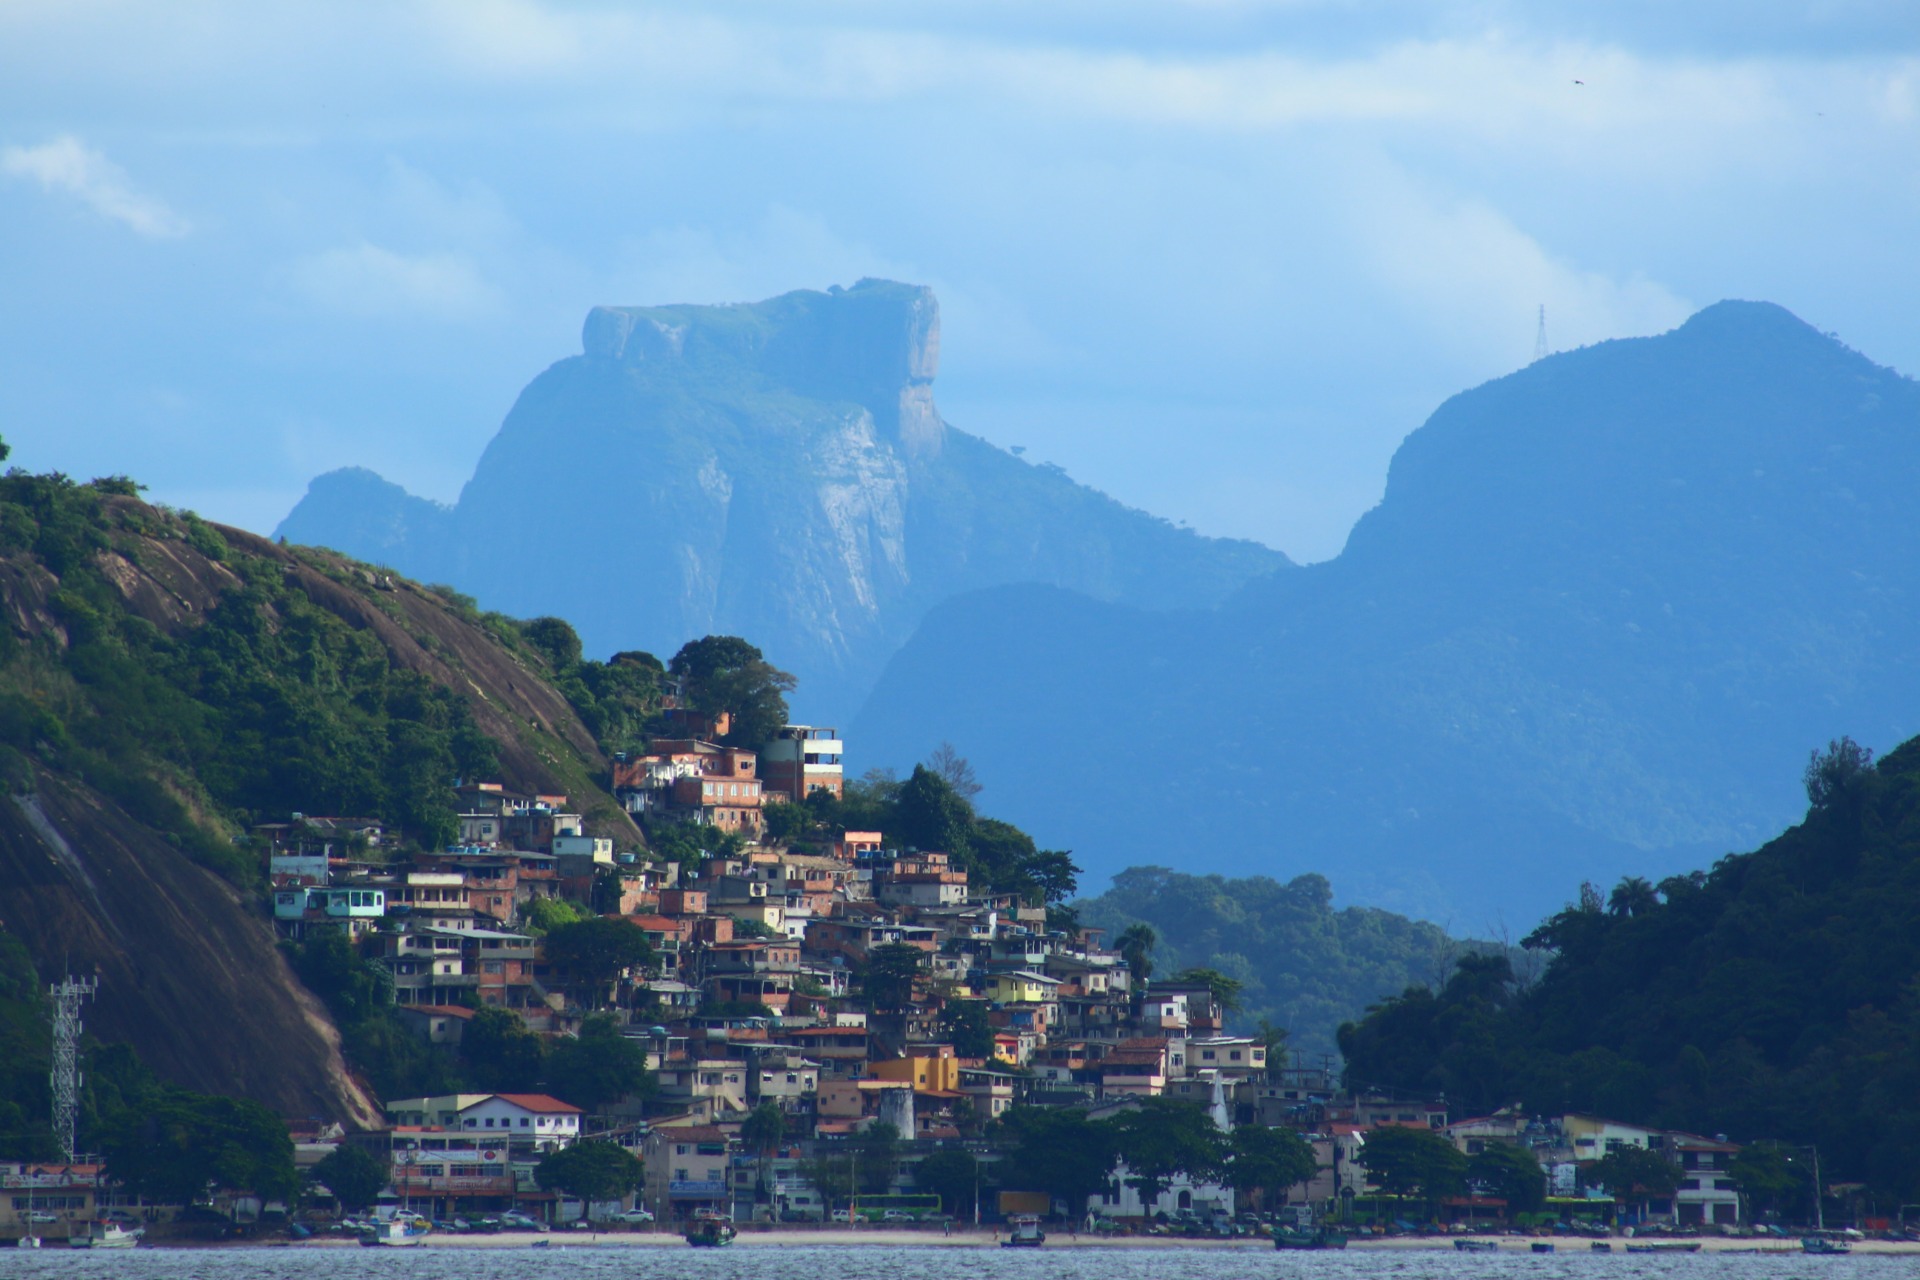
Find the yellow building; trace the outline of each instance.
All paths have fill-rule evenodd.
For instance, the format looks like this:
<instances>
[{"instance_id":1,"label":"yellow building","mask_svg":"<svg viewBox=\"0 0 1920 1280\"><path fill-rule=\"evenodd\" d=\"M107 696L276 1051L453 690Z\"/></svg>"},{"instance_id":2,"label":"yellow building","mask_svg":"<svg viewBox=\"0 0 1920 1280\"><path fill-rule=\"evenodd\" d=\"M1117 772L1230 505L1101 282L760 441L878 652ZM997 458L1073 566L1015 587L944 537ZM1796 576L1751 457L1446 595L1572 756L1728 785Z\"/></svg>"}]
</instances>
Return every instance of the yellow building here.
<instances>
[{"instance_id":1,"label":"yellow building","mask_svg":"<svg viewBox=\"0 0 1920 1280\"><path fill-rule=\"evenodd\" d=\"M908 1057L871 1063L867 1072L872 1079L908 1083L918 1092L958 1092L960 1085L960 1059L953 1057Z\"/></svg>"}]
</instances>

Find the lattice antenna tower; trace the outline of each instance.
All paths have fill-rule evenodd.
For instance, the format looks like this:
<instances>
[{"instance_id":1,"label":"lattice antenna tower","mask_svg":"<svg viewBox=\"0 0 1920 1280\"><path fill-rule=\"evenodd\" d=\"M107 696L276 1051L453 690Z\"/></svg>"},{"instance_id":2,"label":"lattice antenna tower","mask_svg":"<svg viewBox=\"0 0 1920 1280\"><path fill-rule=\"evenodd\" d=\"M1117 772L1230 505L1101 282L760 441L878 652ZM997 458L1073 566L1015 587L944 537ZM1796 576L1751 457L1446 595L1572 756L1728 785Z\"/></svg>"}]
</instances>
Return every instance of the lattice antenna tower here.
<instances>
[{"instance_id":1,"label":"lattice antenna tower","mask_svg":"<svg viewBox=\"0 0 1920 1280\"><path fill-rule=\"evenodd\" d=\"M98 981L91 977L76 979L70 975L59 984L50 986L49 991L53 1004L53 1034L51 1082L54 1133L65 1163L72 1164L76 1159L76 1132L81 1078L78 1068L77 1050L82 1026L80 1012L82 1002L94 994Z\"/></svg>"},{"instance_id":2,"label":"lattice antenna tower","mask_svg":"<svg viewBox=\"0 0 1920 1280\"><path fill-rule=\"evenodd\" d=\"M1548 345L1544 304L1540 304L1538 311L1538 316L1535 345L1532 359L1537 362L1551 353Z\"/></svg>"}]
</instances>

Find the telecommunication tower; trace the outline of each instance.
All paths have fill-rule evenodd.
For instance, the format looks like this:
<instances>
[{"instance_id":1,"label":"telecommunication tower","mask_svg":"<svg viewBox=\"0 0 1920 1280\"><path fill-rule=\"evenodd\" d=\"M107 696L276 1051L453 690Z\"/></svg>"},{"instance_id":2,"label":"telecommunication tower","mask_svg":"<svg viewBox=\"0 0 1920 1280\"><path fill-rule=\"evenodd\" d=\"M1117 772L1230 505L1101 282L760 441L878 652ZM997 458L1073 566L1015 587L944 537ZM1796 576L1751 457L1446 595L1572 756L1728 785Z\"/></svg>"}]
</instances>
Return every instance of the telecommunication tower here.
<instances>
[{"instance_id":1,"label":"telecommunication tower","mask_svg":"<svg viewBox=\"0 0 1920 1280\"><path fill-rule=\"evenodd\" d=\"M76 1159L76 1127L79 1105L80 1075L78 1069L77 1051L81 1028L80 1005L96 991L97 980L91 977L77 979L70 976L48 989L53 1005L51 1090L53 1102L53 1130L64 1160L71 1165Z\"/></svg>"},{"instance_id":2,"label":"telecommunication tower","mask_svg":"<svg viewBox=\"0 0 1920 1280\"><path fill-rule=\"evenodd\" d=\"M1538 318L1533 360L1538 361L1550 354L1547 338L1544 304L1540 304L1538 312Z\"/></svg>"}]
</instances>

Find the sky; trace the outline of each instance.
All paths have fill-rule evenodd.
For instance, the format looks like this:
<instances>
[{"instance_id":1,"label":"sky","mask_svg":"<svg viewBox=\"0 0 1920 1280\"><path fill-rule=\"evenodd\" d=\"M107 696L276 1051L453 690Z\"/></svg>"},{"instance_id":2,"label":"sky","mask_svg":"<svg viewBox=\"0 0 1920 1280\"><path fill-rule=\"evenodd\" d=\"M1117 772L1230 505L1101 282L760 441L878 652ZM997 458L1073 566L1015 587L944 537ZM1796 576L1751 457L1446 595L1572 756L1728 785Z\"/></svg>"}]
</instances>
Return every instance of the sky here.
<instances>
[{"instance_id":1,"label":"sky","mask_svg":"<svg viewBox=\"0 0 1920 1280\"><path fill-rule=\"evenodd\" d=\"M1529 360L1541 305L1553 349L1663 330L1724 296L1773 300L1903 372L1920 368L1920 5L1869 0L1619 0L1605 4L1298 0L538 3L533 0L173 0L0 0L0 429L18 466L142 479L153 498L266 533L323 470L363 464L425 496L452 502L521 386L577 346L592 305L745 301L877 275L932 285L944 309L939 405L950 422L1201 532L1255 538L1308 562L1337 554L1353 521L1379 498L1393 448L1445 398Z\"/></svg>"}]
</instances>

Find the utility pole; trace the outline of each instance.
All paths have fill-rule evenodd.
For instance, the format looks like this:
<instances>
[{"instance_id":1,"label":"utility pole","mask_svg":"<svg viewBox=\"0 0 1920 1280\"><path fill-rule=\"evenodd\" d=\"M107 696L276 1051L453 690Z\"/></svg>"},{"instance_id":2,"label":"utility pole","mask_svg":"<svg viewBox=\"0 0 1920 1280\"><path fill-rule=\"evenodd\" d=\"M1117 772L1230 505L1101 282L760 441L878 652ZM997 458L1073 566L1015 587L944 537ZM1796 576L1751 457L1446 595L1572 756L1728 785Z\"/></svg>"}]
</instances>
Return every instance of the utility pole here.
<instances>
[{"instance_id":1,"label":"utility pole","mask_svg":"<svg viewBox=\"0 0 1920 1280\"><path fill-rule=\"evenodd\" d=\"M1547 338L1544 304L1540 304L1538 311L1538 318L1533 360L1537 362L1550 354Z\"/></svg>"},{"instance_id":2,"label":"utility pole","mask_svg":"<svg viewBox=\"0 0 1920 1280\"><path fill-rule=\"evenodd\" d=\"M1824 1233L1823 1199L1817 1146L1811 1146L1813 1169L1813 1190L1816 1230Z\"/></svg>"},{"instance_id":3,"label":"utility pole","mask_svg":"<svg viewBox=\"0 0 1920 1280\"><path fill-rule=\"evenodd\" d=\"M77 1061L77 1048L82 1026L80 1014L81 1003L95 992L98 982L92 977L77 979L69 975L59 984L50 986L49 992L53 1005L53 1038L50 1080L53 1103L53 1131L64 1161L71 1166L76 1160L76 1133L80 1077Z\"/></svg>"}]
</instances>

